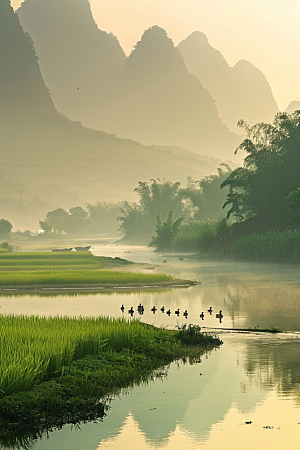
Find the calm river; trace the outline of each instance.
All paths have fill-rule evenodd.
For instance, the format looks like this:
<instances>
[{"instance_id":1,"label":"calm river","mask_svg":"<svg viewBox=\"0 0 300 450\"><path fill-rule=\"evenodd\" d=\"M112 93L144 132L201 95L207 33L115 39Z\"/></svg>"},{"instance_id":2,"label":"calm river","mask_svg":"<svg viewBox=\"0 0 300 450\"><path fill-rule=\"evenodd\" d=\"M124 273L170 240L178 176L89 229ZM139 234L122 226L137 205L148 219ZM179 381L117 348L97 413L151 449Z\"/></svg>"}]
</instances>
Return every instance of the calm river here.
<instances>
[{"instance_id":1,"label":"calm river","mask_svg":"<svg viewBox=\"0 0 300 450\"><path fill-rule=\"evenodd\" d=\"M33 447L38 450L91 450L102 449L119 450L123 449L144 450L163 448L167 450L198 449L216 450L231 449L282 449L295 450L300 448L300 267L269 264L199 261L193 258L155 254L146 247L99 245L93 249L93 254L124 257L133 261L154 264L141 269L146 272L160 271L200 282L194 287L161 291L147 290L136 292L121 290L112 293L64 295L19 295L15 293L5 294L2 290L0 299L1 313L81 316L100 315L123 316L119 308L123 303L127 309L142 302L145 307L145 314L139 319L160 326L173 327L185 322L200 324L204 331L217 330L224 343L220 348L204 356L201 363L192 365L180 363L172 363L164 376L148 383L128 389L112 401L110 410L103 422L83 424L78 430L66 425L62 430L50 433L49 437L37 442ZM275 335L262 333L239 333L229 330L233 328L255 328L279 327L284 333ZM173 312L168 316L160 311L161 305ZM220 309L224 316L221 324L215 316ZM150 310L154 304L159 309L154 315ZM181 314L177 319L174 312L179 307ZM213 310L212 316L206 311L211 305ZM182 315L185 309L189 314L186 320ZM158 270L153 266L158 263L162 265ZM198 316L203 310L204 321Z\"/></svg>"}]
</instances>

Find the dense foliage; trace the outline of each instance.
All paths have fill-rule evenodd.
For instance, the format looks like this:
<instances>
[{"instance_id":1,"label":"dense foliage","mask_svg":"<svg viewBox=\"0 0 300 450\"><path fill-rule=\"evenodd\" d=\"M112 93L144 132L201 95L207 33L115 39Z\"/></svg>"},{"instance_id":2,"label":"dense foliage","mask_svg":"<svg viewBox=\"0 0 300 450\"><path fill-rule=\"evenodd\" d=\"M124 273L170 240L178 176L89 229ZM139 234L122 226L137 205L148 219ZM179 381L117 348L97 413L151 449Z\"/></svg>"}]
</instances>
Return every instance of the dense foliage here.
<instances>
[{"instance_id":1,"label":"dense foliage","mask_svg":"<svg viewBox=\"0 0 300 450\"><path fill-rule=\"evenodd\" d=\"M239 238L232 245L227 255L235 258L235 259L270 262L287 263L300 263L300 232L298 231L293 232L287 231L279 233L279 232L270 231L264 234L249 234Z\"/></svg>"},{"instance_id":2,"label":"dense foliage","mask_svg":"<svg viewBox=\"0 0 300 450\"><path fill-rule=\"evenodd\" d=\"M162 220L166 220L170 210L173 210L176 216L182 216L184 208L180 194L180 182L175 183L152 179L149 183L140 181L134 191L139 195L139 204L135 203L131 204L127 202L121 210L122 215L118 219L120 222L120 230L125 237L129 237L140 235L150 237L154 230L155 224L159 214Z\"/></svg>"},{"instance_id":3,"label":"dense foliage","mask_svg":"<svg viewBox=\"0 0 300 450\"><path fill-rule=\"evenodd\" d=\"M162 251L166 250L171 249L174 239L178 233L180 225L184 219L182 217L178 218L179 219L174 220L174 212L172 209L169 213L166 221L162 222L160 214L157 215L156 234L152 239L149 245L155 247L158 251Z\"/></svg>"},{"instance_id":4,"label":"dense foliage","mask_svg":"<svg viewBox=\"0 0 300 450\"><path fill-rule=\"evenodd\" d=\"M13 227L10 221L9 221L5 219L1 218L0 221L0 238L6 238L9 234Z\"/></svg>"},{"instance_id":5,"label":"dense foliage","mask_svg":"<svg viewBox=\"0 0 300 450\"><path fill-rule=\"evenodd\" d=\"M179 182L174 183L163 180L151 180L150 183L140 181L135 191L139 197L139 203L131 204L125 201L125 206L121 210L122 214L118 219L120 222L120 230L125 238L137 238L141 236L149 241L156 227L156 231L163 232L166 236L166 242L162 245L160 240L159 247L170 248L170 235L171 227L167 232L168 227L167 222L171 210L175 221L180 218L185 221L210 219L218 219L224 216L224 211L222 207L226 199L227 190L220 190L220 185L227 177L231 170L227 165L221 164L227 169L218 168L218 174L208 176L198 181L188 178L187 187L181 188Z\"/></svg>"},{"instance_id":6,"label":"dense foliage","mask_svg":"<svg viewBox=\"0 0 300 450\"><path fill-rule=\"evenodd\" d=\"M80 206L71 207L68 212L61 208L48 212L45 220L39 222L45 234L60 234L64 232L68 234L79 234L108 233L112 233L117 231L116 219L120 212L120 204L110 204L103 202L97 202L95 205L87 203L86 210Z\"/></svg>"},{"instance_id":7,"label":"dense foliage","mask_svg":"<svg viewBox=\"0 0 300 450\"><path fill-rule=\"evenodd\" d=\"M247 154L244 160L244 165L234 170L220 186L229 188L229 192L225 206L230 205L227 216L232 216L241 221L255 217L256 231L266 231L270 229L275 230L293 226L290 220L293 213L287 207L288 202L287 197L292 191L296 191L300 184L300 110L292 114L282 113L277 114L271 124L259 123L250 127L240 120L240 126L244 128L248 136L235 151L244 150ZM293 204L299 211L299 204Z\"/></svg>"}]
</instances>

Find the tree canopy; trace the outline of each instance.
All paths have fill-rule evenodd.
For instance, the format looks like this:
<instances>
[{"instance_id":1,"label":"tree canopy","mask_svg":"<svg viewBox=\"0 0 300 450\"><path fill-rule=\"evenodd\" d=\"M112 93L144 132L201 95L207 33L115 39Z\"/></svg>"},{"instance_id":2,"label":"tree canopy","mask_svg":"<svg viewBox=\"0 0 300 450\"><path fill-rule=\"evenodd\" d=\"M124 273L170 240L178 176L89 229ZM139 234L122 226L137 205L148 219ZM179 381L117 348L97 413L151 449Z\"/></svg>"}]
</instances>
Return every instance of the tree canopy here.
<instances>
[{"instance_id":1,"label":"tree canopy","mask_svg":"<svg viewBox=\"0 0 300 450\"><path fill-rule=\"evenodd\" d=\"M293 213L287 207L288 201L287 197L292 191L296 191L300 184L300 111L296 111L292 114L282 113L277 114L271 124L259 123L250 127L243 121L239 121L239 126L245 129L247 136L236 151L244 150L247 154L244 160L244 165L232 171L228 177L220 186L230 188L224 206L230 205L227 217L233 216L239 221L244 221L251 218L255 218L257 227L256 231L292 226L290 219Z\"/></svg>"}]
</instances>

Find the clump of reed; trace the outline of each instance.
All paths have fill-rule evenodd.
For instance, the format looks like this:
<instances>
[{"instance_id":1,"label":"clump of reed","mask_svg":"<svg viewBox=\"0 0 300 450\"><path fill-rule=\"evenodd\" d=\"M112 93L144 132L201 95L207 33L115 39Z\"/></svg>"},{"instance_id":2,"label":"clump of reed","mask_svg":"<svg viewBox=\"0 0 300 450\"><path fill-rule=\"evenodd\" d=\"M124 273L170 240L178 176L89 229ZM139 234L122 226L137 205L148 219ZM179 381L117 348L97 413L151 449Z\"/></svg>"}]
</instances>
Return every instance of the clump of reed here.
<instances>
[{"instance_id":1,"label":"clump of reed","mask_svg":"<svg viewBox=\"0 0 300 450\"><path fill-rule=\"evenodd\" d=\"M224 238L228 230L232 223L223 218L216 220L212 220L208 219L204 221L196 221L188 223L184 223L180 226L179 231L174 240L172 248L177 251L197 251L205 254L208 253L217 253L222 252Z\"/></svg>"},{"instance_id":2,"label":"clump of reed","mask_svg":"<svg viewBox=\"0 0 300 450\"><path fill-rule=\"evenodd\" d=\"M270 231L264 234L251 234L240 238L234 242L230 249L230 253L234 258L248 260L272 262L293 263L300 263L300 232L298 231L290 232L292 231L280 232Z\"/></svg>"},{"instance_id":3,"label":"clump of reed","mask_svg":"<svg viewBox=\"0 0 300 450\"><path fill-rule=\"evenodd\" d=\"M134 350L151 358L151 355L156 357L171 355L175 358L179 351L179 346L174 337L175 333L134 320L129 322L124 319L109 318L101 317L95 318L43 317L6 315L0 317L0 398L8 394L28 390L35 384L62 374L65 366L69 366L73 360L77 360L87 355L105 352L120 351L124 349Z\"/></svg>"}]
</instances>

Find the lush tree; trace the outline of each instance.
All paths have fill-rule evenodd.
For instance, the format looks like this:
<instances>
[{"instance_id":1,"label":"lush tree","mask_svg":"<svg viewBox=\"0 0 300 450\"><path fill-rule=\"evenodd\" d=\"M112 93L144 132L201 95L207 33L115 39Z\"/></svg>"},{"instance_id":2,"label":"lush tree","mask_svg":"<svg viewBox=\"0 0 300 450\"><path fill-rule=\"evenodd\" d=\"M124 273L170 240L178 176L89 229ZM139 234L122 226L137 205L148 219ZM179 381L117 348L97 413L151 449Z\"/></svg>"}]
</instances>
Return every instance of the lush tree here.
<instances>
[{"instance_id":1,"label":"lush tree","mask_svg":"<svg viewBox=\"0 0 300 450\"><path fill-rule=\"evenodd\" d=\"M157 216L157 220L155 234L152 238L150 245L154 247L159 251L163 251L171 249L173 241L177 234L179 230L180 225L184 219L181 217L174 220L174 212L175 211L171 210L168 215L167 219L164 223L161 219L160 213Z\"/></svg>"},{"instance_id":2,"label":"lush tree","mask_svg":"<svg viewBox=\"0 0 300 450\"><path fill-rule=\"evenodd\" d=\"M226 196L228 192L228 188L224 190L220 189L221 185L228 177L232 170L227 164L221 164L222 167L217 168L219 173L207 176L196 182L189 177L188 178L187 188L181 189L180 193L182 197L190 199L195 209L194 220L218 219L224 216L223 204L226 200Z\"/></svg>"},{"instance_id":3,"label":"lush tree","mask_svg":"<svg viewBox=\"0 0 300 450\"><path fill-rule=\"evenodd\" d=\"M84 230L88 223L89 222L87 218L89 213L85 211L82 207L78 206L77 206L75 207L74 207L69 210L69 214L64 218L63 223L63 229L66 233L71 234L77 234L84 231Z\"/></svg>"},{"instance_id":4,"label":"lush tree","mask_svg":"<svg viewBox=\"0 0 300 450\"><path fill-rule=\"evenodd\" d=\"M60 208L57 209L49 212L48 211L45 221L41 221L39 222L41 227L45 232L46 233L62 233L64 229L64 221L68 215L68 214L64 209Z\"/></svg>"},{"instance_id":5,"label":"lush tree","mask_svg":"<svg viewBox=\"0 0 300 450\"><path fill-rule=\"evenodd\" d=\"M121 207L125 207L120 203L114 203L98 202L94 204L87 203L86 207L89 214L90 223L89 224L87 230L90 231L106 233L117 233L117 217L119 216L121 211Z\"/></svg>"},{"instance_id":6,"label":"lush tree","mask_svg":"<svg viewBox=\"0 0 300 450\"><path fill-rule=\"evenodd\" d=\"M287 206L287 208L292 210L296 210L298 212L292 218L297 228L299 228L300 226L300 186L296 191L292 191L287 197L286 200L289 200L290 202Z\"/></svg>"},{"instance_id":7,"label":"lush tree","mask_svg":"<svg viewBox=\"0 0 300 450\"><path fill-rule=\"evenodd\" d=\"M121 216L117 218L120 222L120 229L125 236L128 237L139 235L150 237L153 232L155 225L158 213L163 220L167 219L168 211L173 210L176 216L184 215L186 209L180 194L180 182L175 183L152 179L149 183L140 181L134 191L139 195L139 203L131 204L125 201L124 206L121 210Z\"/></svg>"},{"instance_id":8,"label":"lush tree","mask_svg":"<svg viewBox=\"0 0 300 450\"><path fill-rule=\"evenodd\" d=\"M13 247L6 241L4 243L3 241L0 245L0 249L2 249L8 252L12 252L13 251Z\"/></svg>"},{"instance_id":9,"label":"lush tree","mask_svg":"<svg viewBox=\"0 0 300 450\"><path fill-rule=\"evenodd\" d=\"M254 231L273 229L280 229L291 225L291 211L287 207L287 197L292 191L296 191L300 184L300 110L292 114L282 113L277 114L271 124L259 123L250 128L243 120L238 124L246 130L247 137L235 151L244 150L247 154L244 160L244 165L234 170L220 186L229 188L229 192L224 206L230 205L227 217L231 215L235 217L241 222L251 218L252 222L256 224Z\"/></svg>"},{"instance_id":10,"label":"lush tree","mask_svg":"<svg viewBox=\"0 0 300 450\"><path fill-rule=\"evenodd\" d=\"M10 221L6 220L2 218L0 220L0 237L3 238L7 237L8 233L9 234L13 227Z\"/></svg>"}]
</instances>

